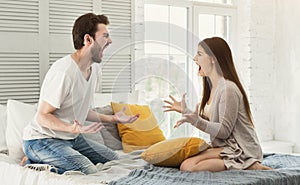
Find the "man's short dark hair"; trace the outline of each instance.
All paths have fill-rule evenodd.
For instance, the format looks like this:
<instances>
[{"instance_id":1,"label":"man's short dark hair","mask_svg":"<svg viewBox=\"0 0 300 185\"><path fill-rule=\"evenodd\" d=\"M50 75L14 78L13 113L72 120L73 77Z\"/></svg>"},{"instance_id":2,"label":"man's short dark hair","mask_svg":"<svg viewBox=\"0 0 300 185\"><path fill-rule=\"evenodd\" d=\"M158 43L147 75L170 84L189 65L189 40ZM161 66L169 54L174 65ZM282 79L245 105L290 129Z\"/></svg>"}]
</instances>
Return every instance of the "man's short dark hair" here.
<instances>
[{"instance_id":1,"label":"man's short dark hair","mask_svg":"<svg viewBox=\"0 0 300 185\"><path fill-rule=\"evenodd\" d=\"M81 49L84 45L83 43L85 34L88 34L95 39L95 34L97 31L98 24L103 24L107 25L110 23L109 22L108 18L104 15L97 15L93 13L87 13L77 18L74 24L72 32L73 38L74 49Z\"/></svg>"}]
</instances>

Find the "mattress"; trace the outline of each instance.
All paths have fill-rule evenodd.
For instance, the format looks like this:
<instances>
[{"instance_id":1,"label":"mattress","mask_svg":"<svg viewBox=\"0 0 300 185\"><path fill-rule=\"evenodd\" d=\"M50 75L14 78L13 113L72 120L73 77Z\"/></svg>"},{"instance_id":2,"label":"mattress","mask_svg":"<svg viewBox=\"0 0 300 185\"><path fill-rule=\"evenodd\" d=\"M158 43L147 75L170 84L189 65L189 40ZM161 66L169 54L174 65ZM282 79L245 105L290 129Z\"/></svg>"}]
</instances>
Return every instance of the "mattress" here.
<instances>
[{"instance_id":1,"label":"mattress","mask_svg":"<svg viewBox=\"0 0 300 185\"><path fill-rule=\"evenodd\" d=\"M300 156L289 155L285 154L272 154L264 155L263 165L264 164L271 167L275 170L267 171L253 171L243 170L216 172L217 173L207 172L195 172L197 173L182 172L175 168L170 168L156 167L147 163L140 158L140 153L143 151L137 151L127 154L126 154L119 150L120 160L111 161L107 163L97 165L99 172L94 174L86 175L79 174L61 175L55 173L44 171L36 171L20 166L6 155L0 153L0 184L3 185L97 185L101 185L105 184L116 185L128 184L141 185L149 184L154 185L165 185L170 184L174 185L207 184L213 185L214 184L226 184L230 185L235 184L239 185L243 184L260 185L273 185L300 184Z\"/></svg>"},{"instance_id":2,"label":"mattress","mask_svg":"<svg viewBox=\"0 0 300 185\"><path fill-rule=\"evenodd\" d=\"M104 164L97 164L98 172L94 174L87 175L83 175L78 173L72 173L71 171L69 175L61 175L54 173L46 171L36 171L28 168L22 167L14 161L4 154L0 154L0 184L3 185L67 185L95 185L108 184L111 180L116 180L129 174L131 170L138 169L143 169L146 164L146 162L141 159L140 156L141 151L137 151L127 154L126 154L121 151L117 151L120 156L120 160L111 161Z\"/></svg>"}]
</instances>

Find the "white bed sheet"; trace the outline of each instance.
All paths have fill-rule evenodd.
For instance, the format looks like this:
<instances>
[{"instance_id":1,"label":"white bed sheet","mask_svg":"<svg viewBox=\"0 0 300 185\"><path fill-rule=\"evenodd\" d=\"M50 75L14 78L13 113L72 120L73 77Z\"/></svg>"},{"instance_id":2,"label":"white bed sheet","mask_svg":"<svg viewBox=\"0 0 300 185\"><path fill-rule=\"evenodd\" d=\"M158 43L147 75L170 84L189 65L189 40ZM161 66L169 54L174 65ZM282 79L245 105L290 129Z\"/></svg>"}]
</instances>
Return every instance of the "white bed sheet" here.
<instances>
[{"instance_id":1,"label":"white bed sheet","mask_svg":"<svg viewBox=\"0 0 300 185\"><path fill-rule=\"evenodd\" d=\"M146 162L141 159L140 156L141 151L137 151L127 154L126 154L121 151L117 151L120 156L120 160L111 161L103 165L98 163L97 167L99 171L98 173L87 175L61 175L50 172L43 171L41 172L22 167L14 161L4 154L0 154L0 184L3 185L97 185L106 184L112 180L116 180L129 174L131 170L140 168L141 170L146 163Z\"/></svg>"}]
</instances>

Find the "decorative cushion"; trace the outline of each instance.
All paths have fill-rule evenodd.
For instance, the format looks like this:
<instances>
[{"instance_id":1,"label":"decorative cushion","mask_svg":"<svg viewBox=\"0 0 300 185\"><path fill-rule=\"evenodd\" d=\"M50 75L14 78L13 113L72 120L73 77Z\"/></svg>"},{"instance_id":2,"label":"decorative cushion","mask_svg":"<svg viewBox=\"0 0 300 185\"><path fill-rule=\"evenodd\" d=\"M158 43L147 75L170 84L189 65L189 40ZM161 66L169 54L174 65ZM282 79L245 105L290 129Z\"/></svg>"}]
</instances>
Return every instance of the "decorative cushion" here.
<instances>
[{"instance_id":1,"label":"decorative cushion","mask_svg":"<svg viewBox=\"0 0 300 185\"><path fill-rule=\"evenodd\" d=\"M189 137L185 138L178 138L162 141L153 145L144 151L141 155L142 159L143 159L151 164L158 165L156 166L173 167L178 167L184 160L201 152L205 150L210 147L205 141L199 138L192 137Z\"/></svg>"},{"instance_id":2,"label":"decorative cushion","mask_svg":"<svg viewBox=\"0 0 300 185\"><path fill-rule=\"evenodd\" d=\"M7 110L6 106L4 106L0 104L0 153L7 151L7 146L6 142L5 133L7 122Z\"/></svg>"},{"instance_id":3,"label":"decorative cushion","mask_svg":"<svg viewBox=\"0 0 300 185\"><path fill-rule=\"evenodd\" d=\"M19 162L20 162L23 156L25 156L24 152L23 151L23 130L29 123L33 118L36 112L36 105L33 105L24 103L14 100L8 100L7 105L7 119L6 138L9 155L10 157Z\"/></svg>"},{"instance_id":4,"label":"decorative cushion","mask_svg":"<svg viewBox=\"0 0 300 185\"><path fill-rule=\"evenodd\" d=\"M127 104L122 104L111 102L112 110L113 108L114 113L121 111L125 105L126 109L125 114L130 115L140 114L140 117L133 123L128 123L126 124L122 123L118 123L118 128L120 137L121 137L123 149L124 152L130 152L136 150L148 148L150 146L165 139L164 135L160 129L154 116L150 109L147 105Z\"/></svg>"},{"instance_id":5,"label":"decorative cushion","mask_svg":"<svg viewBox=\"0 0 300 185\"><path fill-rule=\"evenodd\" d=\"M113 150L121 150L123 149L121 139L119 135L117 124L118 123L103 122L102 123L104 126L104 128L100 131L105 145ZM109 105L107 105L107 106L95 108L95 111L106 115L113 115L112 107Z\"/></svg>"}]
</instances>

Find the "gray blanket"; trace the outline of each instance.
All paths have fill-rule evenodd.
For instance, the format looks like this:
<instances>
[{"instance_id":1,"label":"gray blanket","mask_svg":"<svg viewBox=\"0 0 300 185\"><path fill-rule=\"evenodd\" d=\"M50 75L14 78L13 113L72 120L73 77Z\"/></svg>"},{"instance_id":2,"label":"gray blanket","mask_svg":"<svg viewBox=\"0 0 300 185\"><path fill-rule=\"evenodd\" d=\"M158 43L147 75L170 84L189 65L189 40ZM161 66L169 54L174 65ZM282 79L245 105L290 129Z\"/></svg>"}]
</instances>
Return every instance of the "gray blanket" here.
<instances>
[{"instance_id":1,"label":"gray blanket","mask_svg":"<svg viewBox=\"0 0 300 185\"><path fill-rule=\"evenodd\" d=\"M300 185L300 156L296 156L279 154L270 154L264 156L263 164L275 169L270 171L256 171L242 170L232 171L214 172L216 173L206 171L193 173L179 171L179 170L174 168L170 168L156 167L151 165L147 165L144 169L138 169L131 171L129 175L118 180L108 183L111 185L171 185L194 185L192 184L214 185L218 184L223 185L242 185L246 184L257 185Z\"/></svg>"}]
</instances>

